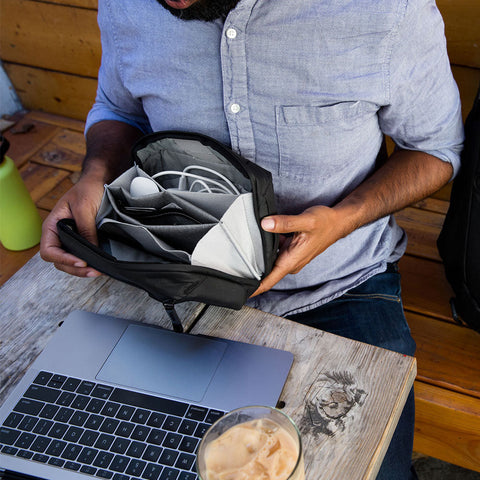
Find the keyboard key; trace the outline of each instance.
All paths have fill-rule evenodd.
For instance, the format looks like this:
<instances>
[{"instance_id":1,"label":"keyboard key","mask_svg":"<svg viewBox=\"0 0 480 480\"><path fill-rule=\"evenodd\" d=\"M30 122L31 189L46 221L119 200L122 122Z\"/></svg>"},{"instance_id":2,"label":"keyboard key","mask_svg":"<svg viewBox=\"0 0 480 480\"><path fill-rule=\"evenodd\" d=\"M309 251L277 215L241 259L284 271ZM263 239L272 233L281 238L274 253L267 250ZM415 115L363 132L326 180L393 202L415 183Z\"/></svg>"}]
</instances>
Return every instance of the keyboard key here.
<instances>
[{"instance_id":1,"label":"keyboard key","mask_svg":"<svg viewBox=\"0 0 480 480\"><path fill-rule=\"evenodd\" d=\"M147 422L147 425L158 428L161 427L164 422L166 418L166 415L158 412L152 412Z\"/></svg>"},{"instance_id":2,"label":"keyboard key","mask_svg":"<svg viewBox=\"0 0 480 480\"><path fill-rule=\"evenodd\" d=\"M38 462L45 463L47 462L49 458L48 456L43 454L37 454L39 453L35 454L34 455L32 458L33 460Z\"/></svg>"},{"instance_id":3,"label":"keyboard key","mask_svg":"<svg viewBox=\"0 0 480 480\"><path fill-rule=\"evenodd\" d=\"M60 408L59 406L50 404L46 404L39 414L40 417L48 419L53 419L56 414Z\"/></svg>"},{"instance_id":4,"label":"keyboard key","mask_svg":"<svg viewBox=\"0 0 480 480\"><path fill-rule=\"evenodd\" d=\"M99 435L99 432L94 431L90 430L86 430L83 434L79 441L80 444L87 446L93 446Z\"/></svg>"},{"instance_id":5,"label":"keyboard key","mask_svg":"<svg viewBox=\"0 0 480 480\"><path fill-rule=\"evenodd\" d=\"M82 381L76 391L78 393L84 395L90 395L95 386L95 383L88 381Z\"/></svg>"},{"instance_id":6,"label":"keyboard key","mask_svg":"<svg viewBox=\"0 0 480 480\"><path fill-rule=\"evenodd\" d=\"M132 459L129 464L127 468L125 473L129 475L136 476L140 476L144 469L147 464L147 462L140 460L136 459Z\"/></svg>"},{"instance_id":7,"label":"keyboard key","mask_svg":"<svg viewBox=\"0 0 480 480\"><path fill-rule=\"evenodd\" d=\"M24 395L25 398L29 398L35 400L40 400L49 403L55 403L59 396L61 392L56 389L38 385L32 384L27 390Z\"/></svg>"},{"instance_id":8,"label":"keyboard key","mask_svg":"<svg viewBox=\"0 0 480 480\"><path fill-rule=\"evenodd\" d=\"M37 416L44 406L44 403L37 401L29 399L22 398L17 404L13 410L16 412L28 414Z\"/></svg>"},{"instance_id":9,"label":"keyboard key","mask_svg":"<svg viewBox=\"0 0 480 480\"><path fill-rule=\"evenodd\" d=\"M161 445L165 437L167 432L157 429L153 429L150 433L147 442L150 443L157 445Z\"/></svg>"},{"instance_id":10,"label":"keyboard key","mask_svg":"<svg viewBox=\"0 0 480 480\"><path fill-rule=\"evenodd\" d=\"M95 449L90 447L84 447L81 452L77 459L78 462L90 465L91 464L98 453L98 450Z\"/></svg>"},{"instance_id":11,"label":"keyboard key","mask_svg":"<svg viewBox=\"0 0 480 480\"><path fill-rule=\"evenodd\" d=\"M101 414L105 416L114 417L117 413L121 405L113 402L107 402L101 412Z\"/></svg>"},{"instance_id":12,"label":"keyboard key","mask_svg":"<svg viewBox=\"0 0 480 480\"><path fill-rule=\"evenodd\" d=\"M7 427L16 428L21 421L24 417L25 416L19 413L11 412L8 416L5 421L4 420L3 426Z\"/></svg>"},{"instance_id":13,"label":"keyboard key","mask_svg":"<svg viewBox=\"0 0 480 480\"><path fill-rule=\"evenodd\" d=\"M90 400L90 397L88 397L84 395L77 395L71 405L71 407L77 410L82 410L86 407Z\"/></svg>"},{"instance_id":14,"label":"keyboard key","mask_svg":"<svg viewBox=\"0 0 480 480\"><path fill-rule=\"evenodd\" d=\"M135 440L144 441L149 436L151 429L152 428L142 425L137 425L131 435L131 438Z\"/></svg>"},{"instance_id":15,"label":"keyboard key","mask_svg":"<svg viewBox=\"0 0 480 480\"><path fill-rule=\"evenodd\" d=\"M33 455L33 452L25 450L21 450L17 453L17 457L18 456L25 459L31 459Z\"/></svg>"},{"instance_id":16,"label":"keyboard key","mask_svg":"<svg viewBox=\"0 0 480 480\"><path fill-rule=\"evenodd\" d=\"M66 376L60 375L56 374L58 375L53 375L51 379L48 383L48 386L59 389L63 384L67 378Z\"/></svg>"},{"instance_id":17,"label":"keyboard key","mask_svg":"<svg viewBox=\"0 0 480 480\"><path fill-rule=\"evenodd\" d=\"M101 415L91 414L88 419L85 423L85 427L91 430L96 430L100 428L104 419Z\"/></svg>"},{"instance_id":18,"label":"keyboard key","mask_svg":"<svg viewBox=\"0 0 480 480\"><path fill-rule=\"evenodd\" d=\"M37 376L33 382L33 383L41 385L46 385L51 378L52 377L52 373L41 371Z\"/></svg>"},{"instance_id":19,"label":"keyboard key","mask_svg":"<svg viewBox=\"0 0 480 480\"><path fill-rule=\"evenodd\" d=\"M90 396L102 399L107 400L113 390L113 387L105 385L99 384L98 383L92 392Z\"/></svg>"},{"instance_id":20,"label":"keyboard key","mask_svg":"<svg viewBox=\"0 0 480 480\"><path fill-rule=\"evenodd\" d=\"M45 453L51 456L59 457L62 453L67 444L65 441L59 440L53 440L50 444Z\"/></svg>"},{"instance_id":21,"label":"keyboard key","mask_svg":"<svg viewBox=\"0 0 480 480\"><path fill-rule=\"evenodd\" d=\"M63 458L67 460L76 460L82 449L82 447L78 445L70 443L65 448L61 456Z\"/></svg>"},{"instance_id":22,"label":"keyboard key","mask_svg":"<svg viewBox=\"0 0 480 480\"><path fill-rule=\"evenodd\" d=\"M179 453L175 451L167 449L164 449L164 450L161 455L159 461L159 463L170 466L174 465Z\"/></svg>"},{"instance_id":23,"label":"keyboard key","mask_svg":"<svg viewBox=\"0 0 480 480\"><path fill-rule=\"evenodd\" d=\"M162 471L160 478L160 480L176 480L180 472L176 469L175 469L167 467Z\"/></svg>"},{"instance_id":24,"label":"keyboard key","mask_svg":"<svg viewBox=\"0 0 480 480\"><path fill-rule=\"evenodd\" d=\"M116 431L115 430L115 434L124 437L129 437L133 430L135 425L133 423L125 422L121 422Z\"/></svg>"},{"instance_id":25,"label":"keyboard key","mask_svg":"<svg viewBox=\"0 0 480 480\"><path fill-rule=\"evenodd\" d=\"M111 451L116 453L123 454L125 453L131 442L129 439L120 437L115 439L111 448Z\"/></svg>"},{"instance_id":26,"label":"keyboard key","mask_svg":"<svg viewBox=\"0 0 480 480\"><path fill-rule=\"evenodd\" d=\"M61 407L59 411L57 413L54 418L55 421L62 423L68 423L69 419L70 419L74 412L74 410L70 408L65 407Z\"/></svg>"},{"instance_id":27,"label":"keyboard key","mask_svg":"<svg viewBox=\"0 0 480 480\"><path fill-rule=\"evenodd\" d=\"M151 445L149 445L146 450L142 458L145 460L152 462L156 462L162 452L162 448Z\"/></svg>"},{"instance_id":28,"label":"keyboard key","mask_svg":"<svg viewBox=\"0 0 480 480\"><path fill-rule=\"evenodd\" d=\"M11 446L5 445L1 450L2 453L9 455L15 455L17 454L19 450L16 448Z\"/></svg>"},{"instance_id":29,"label":"keyboard key","mask_svg":"<svg viewBox=\"0 0 480 480\"><path fill-rule=\"evenodd\" d=\"M50 458L48 462L48 464L59 467L63 467L63 466L65 463L65 461L61 459L57 458Z\"/></svg>"},{"instance_id":30,"label":"keyboard key","mask_svg":"<svg viewBox=\"0 0 480 480\"><path fill-rule=\"evenodd\" d=\"M36 436L33 434L24 432L20 435L15 443L15 446L20 448L23 449L29 449L30 446L33 442ZM10 444L7 442L2 442L8 444Z\"/></svg>"},{"instance_id":31,"label":"keyboard key","mask_svg":"<svg viewBox=\"0 0 480 480\"><path fill-rule=\"evenodd\" d=\"M68 425L56 422L52 427L49 432L49 436L57 439L61 439L64 435L68 429Z\"/></svg>"},{"instance_id":32,"label":"keyboard key","mask_svg":"<svg viewBox=\"0 0 480 480\"><path fill-rule=\"evenodd\" d=\"M113 477L113 480L131 480L129 476L127 475L122 474L118 473L115 473Z\"/></svg>"},{"instance_id":33,"label":"keyboard key","mask_svg":"<svg viewBox=\"0 0 480 480\"><path fill-rule=\"evenodd\" d=\"M80 464L75 462L67 461L64 466L64 468L69 469L74 471L78 471L81 467L81 465Z\"/></svg>"},{"instance_id":34,"label":"keyboard key","mask_svg":"<svg viewBox=\"0 0 480 480\"><path fill-rule=\"evenodd\" d=\"M191 472L181 472L179 478L178 476L178 480L197 480L197 476L195 473Z\"/></svg>"},{"instance_id":35,"label":"keyboard key","mask_svg":"<svg viewBox=\"0 0 480 480\"><path fill-rule=\"evenodd\" d=\"M64 440L68 442L77 443L84 432L84 429L79 427L74 426L70 426L64 436Z\"/></svg>"},{"instance_id":36,"label":"keyboard key","mask_svg":"<svg viewBox=\"0 0 480 480\"><path fill-rule=\"evenodd\" d=\"M113 460L110 466L110 470L112 470L115 472L123 473L127 467L128 464L130 460L127 456L116 455Z\"/></svg>"},{"instance_id":37,"label":"keyboard key","mask_svg":"<svg viewBox=\"0 0 480 480\"><path fill-rule=\"evenodd\" d=\"M117 414L116 413L116 418L118 418L122 420L130 420L130 419L135 411L135 408L134 408L130 406L121 406L121 407Z\"/></svg>"},{"instance_id":38,"label":"keyboard key","mask_svg":"<svg viewBox=\"0 0 480 480\"><path fill-rule=\"evenodd\" d=\"M95 475L97 471L97 469L93 467L86 465L85 465L80 468L80 472L91 475Z\"/></svg>"},{"instance_id":39,"label":"keyboard key","mask_svg":"<svg viewBox=\"0 0 480 480\"><path fill-rule=\"evenodd\" d=\"M195 456L190 454L185 453L181 453L177 460L174 467L179 468L185 470L190 470L193 465L195 461Z\"/></svg>"},{"instance_id":40,"label":"keyboard key","mask_svg":"<svg viewBox=\"0 0 480 480\"><path fill-rule=\"evenodd\" d=\"M192 453L194 452L199 441L200 440L190 437L184 437L181 442L179 446L179 450L183 452Z\"/></svg>"},{"instance_id":41,"label":"keyboard key","mask_svg":"<svg viewBox=\"0 0 480 480\"><path fill-rule=\"evenodd\" d=\"M201 423L200 423L197 428L194 434L194 436L198 438L202 438L210 426L209 424Z\"/></svg>"},{"instance_id":42,"label":"keyboard key","mask_svg":"<svg viewBox=\"0 0 480 480\"><path fill-rule=\"evenodd\" d=\"M56 403L59 405L64 406L68 406L72 403L76 396L74 393L70 392L62 392L58 399Z\"/></svg>"},{"instance_id":43,"label":"keyboard key","mask_svg":"<svg viewBox=\"0 0 480 480\"><path fill-rule=\"evenodd\" d=\"M215 410L212 409L211 411L210 409L205 419L205 422L211 424L212 424L220 418L225 414L223 411Z\"/></svg>"},{"instance_id":44,"label":"keyboard key","mask_svg":"<svg viewBox=\"0 0 480 480\"><path fill-rule=\"evenodd\" d=\"M165 447L173 449L177 449L182 439L182 435L175 433L169 432L166 437L162 445Z\"/></svg>"},{"instance_id":45,"label":"keyboard key","mask_svg":"<svg viewBox=\"0 0 480 480\"><path fill-rule=\"evenodd\" d=\"M101 470L97 470L96 476L100 478L109 479L111 479L113 476L113 472L105 471L107 470L99 469Z\"/></svg>"},{"instance_id":46,"label":"keyboard key","mask_svg":"<svg viewBox=\"0 0 480 480\"><path fill-rule=\"evenodd\" d=\"M93 463L94 466L104 469L108 468L111 462L114 457L114 454L109 452L99 452Z\"/></svg>"},{"instance_id":47,"label":"keyboard key","mask_svg":"<svg viewBox=\"0 0 480 480\"><path fill-rule=\"evenodd\" d=\"M70 419L69 423L72 425L79 426L83 426L89 415L87 412L81 411L75 411L75 412Z\"/></svg>"},{"instance_id":48,"label":"keyboard key","mask_svg":"<svg viewBox=\"0 0 480 480\"><path fill-rule=\"evenodd\" d=\"M109 435L104 433L101 433L94 446L97 448L104 450L109 450L115 438L113 435Z\"/></svg>"},{"instance_id":49,"label":"keyboard key","mask_svg":"<svg viewBox=\"0 0 480 480\"><path fill-rule=\"evenodd\" d=\"M193 405L191 405L188 410L187 414L185 416L186 418L199 421L203 421L205 418L207 414L208 410L207 408Z\"/></svg>"},{"instance_id":50,"label":"keyboard key","mask_svg":"<svg viewBox=\"0 0 480 480\"><path fill-rule=\"evenodd\" d=\"M143 473L141 478L145 479L146 480L158 480L161 472L163 468L162 466L151 463L148 463Z\"/></svg>"},{"instance_id":51,"label":"keyboard key","mask_svg":"<svg viewBox=\"0 0 480 480\"><path fill-rule=\"evenodd\" d=\"M131 420L132 422L140 424L145 424L150 415L150 412L146 410L142 409L137 409L134 414Z\"/></svg>"},{"instance_id":52,"label":"keyboard key","mask_svg":"<svg viewBox=\"0 0 480 480\"><path fill-rule=\"evenodd\" d=\"M69 377L64 383L62 389L70 392L74 392L77 388L81 382L80 380L75 378Z\"/></svg>"},{"instance_id":53,"label":"keyboard key","mask_svg":"<svg viewBox=\"0 0 480 480\"><path fill-rule=\"evenodd\" d=\"M162 427L166 430L173 431L177 431L178 428L181 422L181 419L177 417L169 416L168 416L165 421Z\"/></svg>"},{"instance_id":54,"label":"keyboard key","mask_svg":"<svg viewBox=\"0 0 480 480\"><path fill-rule=\"evenodd\" d=\"M191 420L183 420L179 427L178 432L185 435L193 435L197 427L198 423L198 422Z\"/></svg>"},{"instance_id":55,"label":"keyboard key","mask_svg":"<svg viewBox=\"0 0 480 480\"><path fill-rule=\"evenodd\" d=\"M41 418L38 422L32 432L41 435L47 435L48 432L51 428L54 423L53 421Z\"/></svg>"},{"instance_id":56,"label":"keyboard key","mask_svg":"<svg viewBox=\"0 0 480 480\"><path fill-rule=\"evenodd\" d=\"M104 400L97 398L92 398L86 408L86 411L93 413L100 413L104 406L106 402Z\"/></svg>"},{"instance_id":57,"label":"keyboard key","mask_svg":"<svg viewBox=\"0 0 480 480\"><path fill-rule=\"evenodd\" d=\"M114 433L120 423L120 421L115 419L110 418L106 418L103 422L99 430L102 432L107 433Z\"/></svg>"},{"instance_id":58,"label":"keyboard key","mask_svg":"<svg viewBox=\"0 0 480 480\"><path fill-rule=\"evenodd\" d=\"M44 453L51 441L48 437L38 436L34 441L31 446L30 449L33 451L40 453Z\"/></svg>"},{"instance_id":59,"label":"keyboard key","mask_svg":"<svg viewBox=\"0 0 480 480\"><path fill-rule=\"evenodd\" d=\"M142 455L147 445L144 443L136 441L133 441L130 445L125 455L136 458L140 458Z\"/></svg>"},{"instance_id":60,"label":"keyboard key","mask_svg":"<svg viewBox=\"0 0 480 480\"><path fill-rule=\"evenodd\" d=\"M18 427L19 430L28 431L32 431L34 427L38 421L38 418L27 415L24 418L20 423Z\"/></svg>"}]
</instances>

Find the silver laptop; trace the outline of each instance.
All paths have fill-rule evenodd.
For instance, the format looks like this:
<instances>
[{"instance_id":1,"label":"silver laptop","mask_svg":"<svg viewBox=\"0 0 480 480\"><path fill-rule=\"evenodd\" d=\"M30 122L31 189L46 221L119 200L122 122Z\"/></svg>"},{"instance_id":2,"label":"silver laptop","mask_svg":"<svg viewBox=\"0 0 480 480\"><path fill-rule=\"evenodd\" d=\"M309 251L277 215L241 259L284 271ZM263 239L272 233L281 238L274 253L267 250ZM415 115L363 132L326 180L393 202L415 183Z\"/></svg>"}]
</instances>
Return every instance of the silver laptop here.
<instances>
[{"instance_id":1,"label":"silver laptop","mask_svg":"<svg viewBox=\"0 0 480 480\"><path fill-rule=\"evenodd\" d=\"M0 409L0 477L7 479L38 478L50 480L78 480L88 478L122 480L193 480L197 478L195 471L195 452L200 439L211 424L229 410L246 405L276 405L293 361L293 355L288 352L221 339L177 333L150 325L76 310L70 314Z\"/></svg>"}]
</instances>

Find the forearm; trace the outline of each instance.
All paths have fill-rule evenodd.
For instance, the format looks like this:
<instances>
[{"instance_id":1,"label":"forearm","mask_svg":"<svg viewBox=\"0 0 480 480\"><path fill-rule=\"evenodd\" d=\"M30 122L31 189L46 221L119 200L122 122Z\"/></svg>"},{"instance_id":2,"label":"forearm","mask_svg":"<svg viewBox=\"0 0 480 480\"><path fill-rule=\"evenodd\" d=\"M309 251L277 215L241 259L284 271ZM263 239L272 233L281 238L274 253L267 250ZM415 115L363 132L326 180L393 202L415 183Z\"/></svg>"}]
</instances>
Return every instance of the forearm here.
<instances>
[{"instance_id":1,"label":"forearm","mask_svg":"<svg viewBox=\"0 0 480 480\"><path fill-rule=\"evenodd\" d=\"M432 194L448 182L452 175L453 170L450 164L423 152L403 150L397 150L385 164L344 199L333 207L339 229L338 238L342 238L361 226L395 212Z\"/></svg>"},{"instance_id":2,"label":"forearm","mask_svg":"<svg viewBox=\"0 0 480 480\"><path fill-rule=\"evenodd\" d=\"M131 166L131 159L130 154L131 148L137 139L141 137L142 132L130 125L122 122L111 120L105 120L92 125L88 131L86 138L87 150L82 169L82 176L86 176L97 179L103 183L109 183Z\"/></svg>"}]
</instances>

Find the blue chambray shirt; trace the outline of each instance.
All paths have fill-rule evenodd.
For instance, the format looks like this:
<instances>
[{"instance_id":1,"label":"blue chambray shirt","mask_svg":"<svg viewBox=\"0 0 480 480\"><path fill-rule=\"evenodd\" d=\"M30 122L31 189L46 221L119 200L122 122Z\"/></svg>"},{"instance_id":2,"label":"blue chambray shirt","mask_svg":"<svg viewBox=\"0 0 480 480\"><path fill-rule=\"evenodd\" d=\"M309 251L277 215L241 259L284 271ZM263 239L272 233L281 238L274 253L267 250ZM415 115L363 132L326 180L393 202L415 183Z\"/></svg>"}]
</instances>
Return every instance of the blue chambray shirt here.
<instances>
[{"instance_id":1,"label":"blue chambray shirt","mask_svg":"<svg viewBox=\"0 0 480 480\"><path fill-rule=\"evenodd\" d=\"M215 138L272 172L279 213L298 214L310 206L319 204L331 206L347 195L375 169L375 161L384 134L389 135L400 148L424 151L452 164L457 172L463 135L458 90L452 77L446 50L443 22L433 0L356 0L241 0L224 22L181 21L171 15L154 0L100 0L98 17L102 35L103 54L96 101L87 119L87 130L93 123L107 119L120 120L136 126L145 132L172 129L200 132ZM280 315L303 312L335 298L386 268L386 263L398 260L405 250L406 236L390 215L364 226L334 244L295 275L288 275L270 291L249 301L250 305Z\"/></svg>"}]
</instances>

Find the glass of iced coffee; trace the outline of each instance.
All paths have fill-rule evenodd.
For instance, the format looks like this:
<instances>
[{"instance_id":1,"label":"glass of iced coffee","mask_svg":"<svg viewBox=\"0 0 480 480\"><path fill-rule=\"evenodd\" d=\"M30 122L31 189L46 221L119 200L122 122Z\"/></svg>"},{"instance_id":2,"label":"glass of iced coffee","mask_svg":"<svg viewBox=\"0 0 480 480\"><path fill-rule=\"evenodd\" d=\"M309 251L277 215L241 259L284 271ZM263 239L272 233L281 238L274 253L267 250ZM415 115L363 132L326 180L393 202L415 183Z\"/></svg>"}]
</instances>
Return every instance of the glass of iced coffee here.
<instances>
[{"instance_id":1,"label":"glass of iced coffee","mask_svg":"<svg viewBox=\"0 0 480 480\"><path fill-rule=\"evenodd\" d=\"M197 452L197 472L200 480L305 480L304 464L301 438L298 429L292 420L280 410L265 406L250 406L237 409L228 413L211 426L202 439Z\"/></svg>"}]
</instances>

